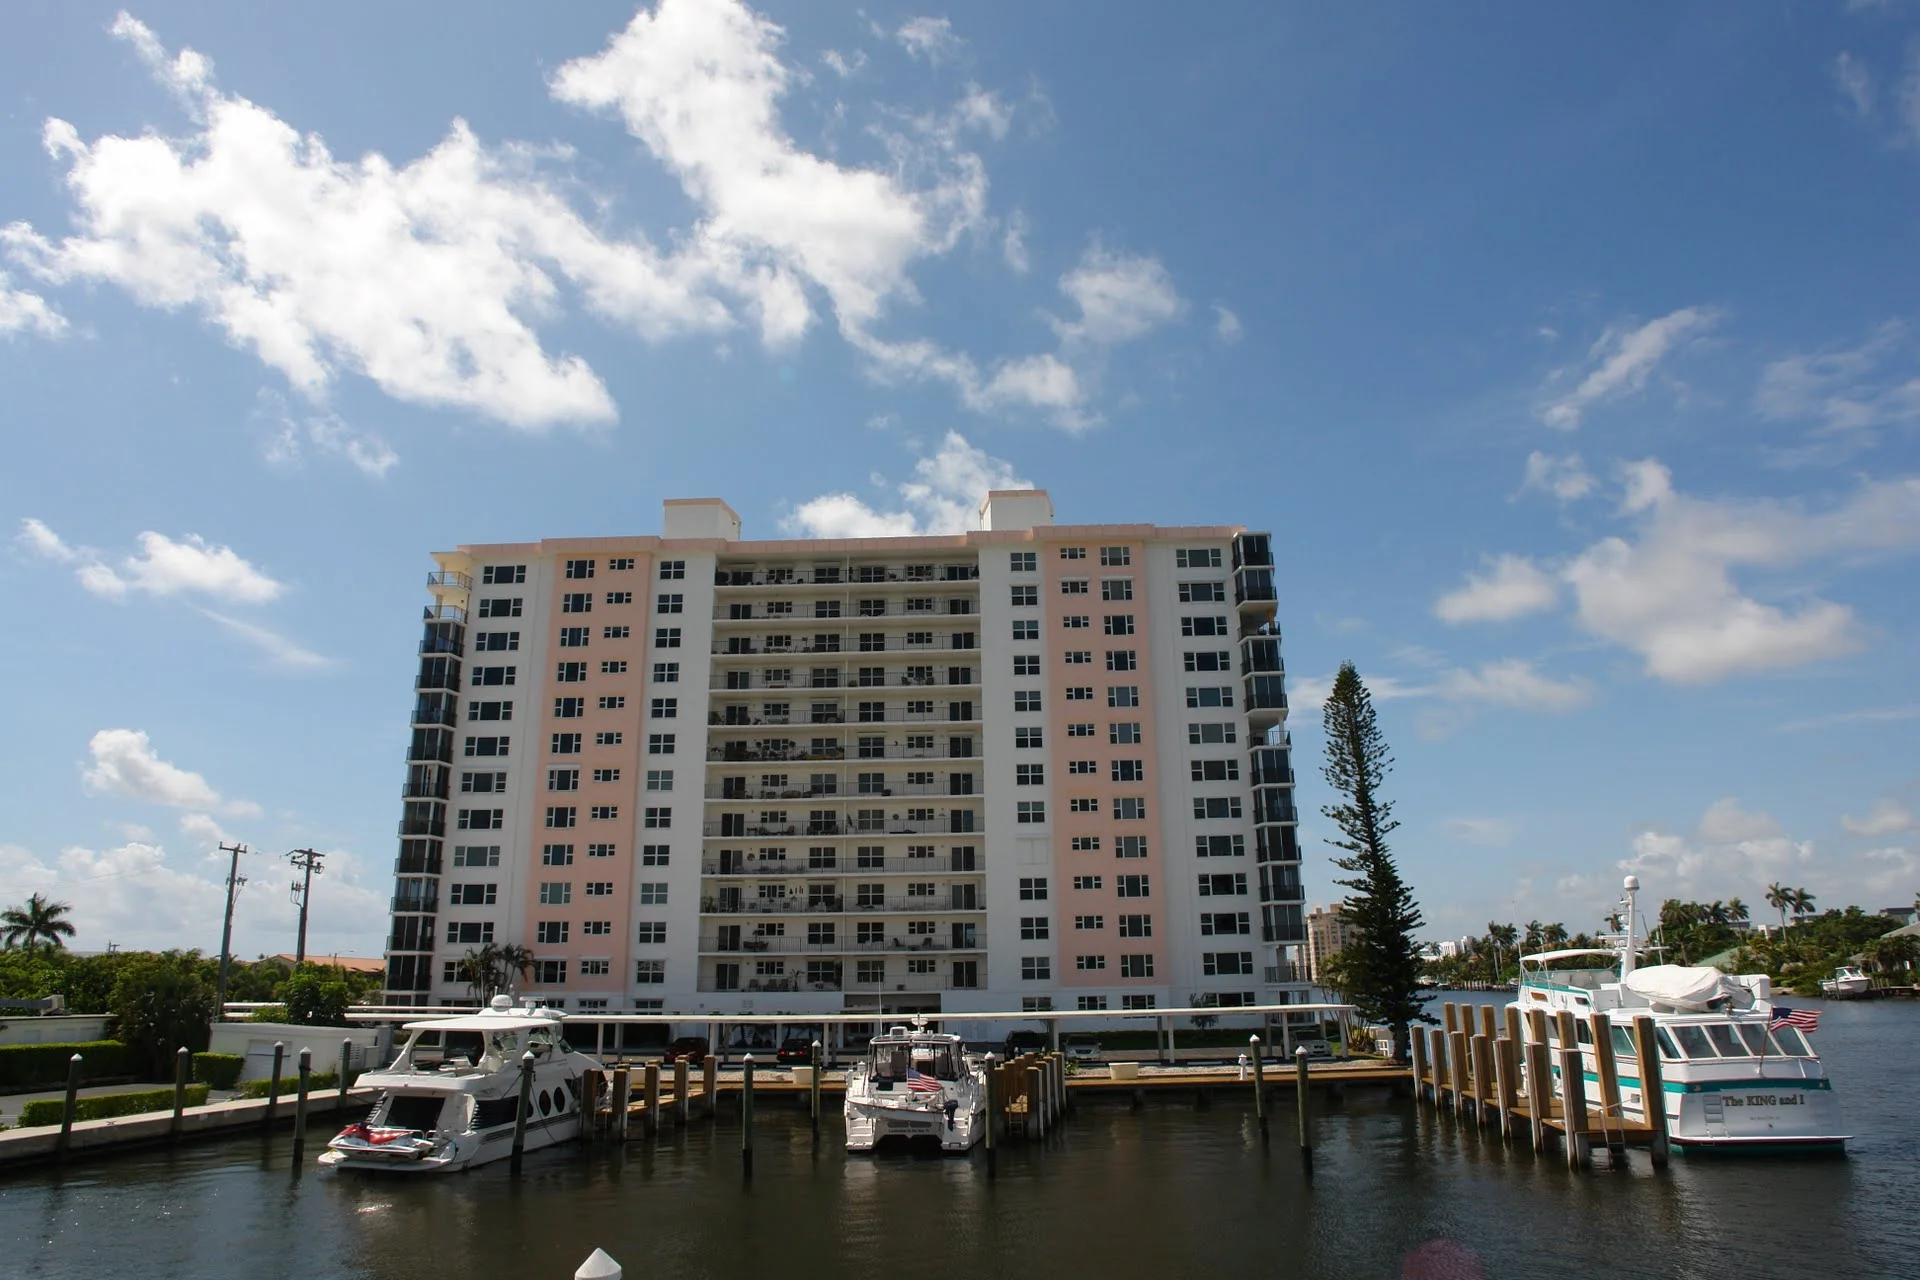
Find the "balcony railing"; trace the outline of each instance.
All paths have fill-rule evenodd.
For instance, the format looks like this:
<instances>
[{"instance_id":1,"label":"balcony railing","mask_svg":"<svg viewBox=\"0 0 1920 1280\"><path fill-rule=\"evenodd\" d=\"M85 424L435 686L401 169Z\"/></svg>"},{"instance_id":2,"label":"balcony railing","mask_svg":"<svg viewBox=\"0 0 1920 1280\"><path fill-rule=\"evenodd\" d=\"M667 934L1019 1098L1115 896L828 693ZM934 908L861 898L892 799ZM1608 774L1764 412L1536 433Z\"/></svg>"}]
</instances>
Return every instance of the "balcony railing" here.
<instances>
[{"instance_id":1,"label":"balcony railing","mask_svg":"<svg viewBox=\"0 0 1920 1280\"><path fill-rule=\"evenodd\" d=\"M898 705L887 706L881 711L841 707L833 711L810 711L788 716L760 716L745 720L740 719L728 720L723 712L709 712L709 727L722 730L750 730L771 727L791 727L804 728L811 725L854 726L874 724L976 724L980 722L983 703L970 699L962 708L963 714L956 717L952 704L939 703L933 711L911 711Z\"/></svg>"},{"instance_id":2,"label":"balcony railing","mask_svg":"<svg viewBox=\"0 0 1920 1280\"><path fill-rule=\"evenodd\" d=\"M433 726L454 727L457 719L457 703L451 699L437 700L429 698L417 699L412 715L411 724L415 726Z\"/></svg>"},{"instance_id":3,"label":"balcony railing","mask_svg":"<svg viewBox=\"0 0 1920 1280\"><path fill-rule=\"evenodd\" d=\"M1309 979L1304 966L1288 964L1263 966L1263 985L1286 985L1307 983Z\"/></svg>"},{"instance_id":4,"label":"balcony railing","mask_svg":"<svg viewBox=\"0 0 1920 1280\"><path fill-rule=\"evenodd\" d=\"M949 824L952 819L945 817L932 820L906 820L890 817L876 825L866 825L856 819L843 821L809 821L776 825L749 824L742 826L713 822L703 824L703 835L709 838L793 838L937 834L944 835L977 835L979 831L955 831Z\"/></svg>"},{"instance_id":5,"label":"balcony railing","mask_svg":"<svg viewBox=\"0 0 1920 1280\"><path fill-rule=\"evenodd\" d=\"M396 913L419 914L433 914L437 912L438 906L437 894L416 896L394 896L391 900L391 910Z\"/></svg>"},{"instance_id":6,"label":"balcony railing","mask_svg":"<svg viewBox=\"0 0 1920 1280\"><path fill-rule=\"evenodd\" d=\"M403 784L402 795L404 799L428 799L447 800L449 788L448 779L444 776L437 779L411 779Z\"/></svg>"},{"instance_id":7,"label":"balcony railing","mask_svg":"<svg viewBox=\"0 0 1920 1280\"><path fill-rule=\"evenodd\" d=\"M851 752L843 748L820 752L800 751L766 754L748 751L748 744L732 743L726 745L739 751L713 746L708 753L708 767L747 764L779 764L883 761L888 760L951 761L969 761L981 759L977 738L966 753L955 754L946 743L930 748L915 747L909 748L896 743L883 748L858 748Z\"/></svg>"},{"instance_id":8,"label":"balcony railing","mask_svg":"<svg viewBox=\"0 0 1920 1280\"><path fill-rule=\"evenodd\" d=\"M854 803L900 797L918 797L964 798L975 795L977 790L954 791L950 782L944 781L928 784L904 784L896 781L881 791L875 792L813 787L801 788L753 788L709 783L705 789L705 799L735 801L778 801L821 800Z\"/></svg>"},{"instance_id":9,"label":"balcony railing","mask_svg":"<svg viewBox=\"0 0 1920 1280\"><path fill-rule=\"evenodd\" d=\"M426 836L445 837L445 818L434 819L409 817L403 817L398 824L398 834L402 837Z\"/></svg>"},{"instance_id":10,"label":"balcony railing","mask_svg":"<svg viewBox=\"0 0 1920 1280\"><path fill-rule=\"evenodd\" d=\"M467 612L464 608L443 604L425 606L423 610L423 620L428 622L439 621L449 621L463 623L467 621Z\"/></svg>"},{"instance_id":11,"label":"balcony railing","mask_svg":"<svg viewBox=\"0 0 1920 1280\"><path fill-rule=\"evenodd\" d=\"M854 587L899 584L923 586L932 584L977 581L978 566L969 563L954 565L912 566L890 565L880 566L822 567L811 569L717 569L714 584L721 587L835 586Z\"/></svg>"},{"instance_id":12,"label":"balcony railing","mask_svg":"<svg viewBox=\"0 0 1920 1280\"><path fill-rule=\"evenodd\" d=\"M836 900L844 905L829 907L817 907L798 897L744 900L734 903L714 898L703 898L701 908L702 914L721 915L799 915L848 912L855 913L945 914L957 912L980 914L985 908L978 905L954 905L949 894L935 897L856 898Z\"/></svg>"},{"instance_id":13,"label":"balcony railing","mask_svg":"<svg viewBox=\"0 0 1920 1280\"><path fill-rule=\"evenodd\" d=\"M711 673L709 690L728 692L775 691L798 697L817 690L870 690L895 692L905 689L941 687L977 687L980 683L980 668L970 665L965 668L966 678L954 681L950 668L942 667L929 674L909 674L895 669L878 676L864 676L856 669L836 669L826 674L807 670L780 677L769 677L762 673ZM731 677L750 676L744 685Z\"/></svg>"},{"instance_id":14,"label":"balcony railing","mask_svg":"<svg viewBox=\"0 0 1920 1280\"><path fill-rule=\"evenodd\" d=\"M1239 570L1234 576L1236 605L1264 605L1273 603L1277 598L1271 569L1251 567Z\"/></svg>"},{"instance_id":15,"label":"balcony railing","mask_svg":"<svg viewBox=\"0 0 1920 1280\"><path fill-rule=\"evenodd\" d=\"M984 873L977 868L954 868L946 858L926 858L894 857L856 864L853 860L840 860L833 864L819 865L795 860L755 859L729 860L703 859L701 874L711 876L736 876L778 879L795 876L849 878L854 879L871 875L912 874L927 876L979 875Z\"/></svg>"},{"instance_id":16,"label":"balcony railing","mask_svg":"<svg viewBox=\"0 0 1920 1280\"><path fill-rule=\"evenodd\" d=\"M809 942L799 938L753 938L725 939L715 936L700 939L699 950L704 953L731 955L786 955L805 954L910 955L959 951L983 951L987 949L983 934L956 945L947 937L903 935L876 942L857 942L850 940L822 943Z\"/></svg>"},{"instance_id":17,"label":"balcony railing","mask_svg":"<svg viewBox=\"0 0 1920 1280\"><path fill-rule=\"evenodd\" d=\"M439 570L427 574L427 585L429 589L448 589L471 590L473 583L469 575L455 571Z\"/></svg>"},{"instance_id":18,"label":"balcony railing","mask_svg":"<svg viewBox=\"0 0 1920 1280\"><path fill-rule=\"evenodd\" d=\"M715 977L704 975L698 979L697 990L701 992L731 991L748 992L784 991L797 992L840 992L873 994L916 993L977 989L983 982L955 982L945 974L904 976L898 979L891 978L879 983L861 983L850 977L840 982L823 983L811 982L802 975L779 978L758 978L744 977L736 983L721 986Z\"/></svg>"}]
</instances>

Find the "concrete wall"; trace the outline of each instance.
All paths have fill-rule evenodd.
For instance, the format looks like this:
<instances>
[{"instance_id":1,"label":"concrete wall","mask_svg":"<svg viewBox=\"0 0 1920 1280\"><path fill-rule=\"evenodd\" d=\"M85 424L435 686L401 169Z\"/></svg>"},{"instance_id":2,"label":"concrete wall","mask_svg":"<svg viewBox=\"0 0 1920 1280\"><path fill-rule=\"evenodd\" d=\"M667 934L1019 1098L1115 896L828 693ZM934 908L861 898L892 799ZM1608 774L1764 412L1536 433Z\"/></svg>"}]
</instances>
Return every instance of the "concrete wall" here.
<instances>
[{"instance_id":1,"label":"concrete wall","mask_svg":"<svg viewBox=\"0 0 1920 1280\"><path fill-rule=\"evenodd\" d=\"M274 1042L284 1042L283 1079L292 1079L297 1073L297 1056L300 1048L312 1049L312 1070L317 1075L337 1068L342 1040L353 1040L351 1065L356 1069L371 1069L386 1064L391 1055L391 1030L384 1027L328 1027L270 1023L216 1023L211 1029L209 1052L244 1056L247 1060L240 1077L242 1081L271 1078Z\"/></svg>"},{"instance_id":2,"label":"concrete wall","mask_svg":"<svg viewBox=\"0 0 1920 1280\"><path fill-rule=\"evenodd\" d=\"M91 1015L25 1016L0 1018L0 1045L16 1045L58 1043L76 1043L108 1039L113 1020L110 1014Z\"/></svg>"}]
</instances>

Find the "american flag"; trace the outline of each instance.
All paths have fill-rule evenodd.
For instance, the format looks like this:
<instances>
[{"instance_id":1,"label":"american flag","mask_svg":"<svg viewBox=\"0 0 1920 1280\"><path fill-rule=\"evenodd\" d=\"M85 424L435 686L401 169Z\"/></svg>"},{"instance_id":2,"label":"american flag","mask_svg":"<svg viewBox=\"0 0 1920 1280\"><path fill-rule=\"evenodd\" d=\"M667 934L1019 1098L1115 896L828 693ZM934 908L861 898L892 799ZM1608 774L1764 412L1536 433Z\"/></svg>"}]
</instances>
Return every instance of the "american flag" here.
<instances>
[{"instance_id":1,"label":"american flag","mask_svg":"<svg viewBox=\"0 0 1920 1280\"><path fill-rule=\"evenodd\" d=\"M939 1080L933 1076L920 1072L910 1066L907 1074L906 1081L909 1091L916 1092L941 1092L943 1087Z\"/></svg>"},{"instance_id":2,"label":"american flag","mask_svg":"<svg viewBox=\"0 0 1920 1280\"><path fill-rule=\"evenodd\" d=\"M1775 1004L1769 1029L1789 1026L1808 1032L1817 1031L1819 1024L1819 1013L1815 1010L1790 1008Z\"/></svg>"}]
</instances>

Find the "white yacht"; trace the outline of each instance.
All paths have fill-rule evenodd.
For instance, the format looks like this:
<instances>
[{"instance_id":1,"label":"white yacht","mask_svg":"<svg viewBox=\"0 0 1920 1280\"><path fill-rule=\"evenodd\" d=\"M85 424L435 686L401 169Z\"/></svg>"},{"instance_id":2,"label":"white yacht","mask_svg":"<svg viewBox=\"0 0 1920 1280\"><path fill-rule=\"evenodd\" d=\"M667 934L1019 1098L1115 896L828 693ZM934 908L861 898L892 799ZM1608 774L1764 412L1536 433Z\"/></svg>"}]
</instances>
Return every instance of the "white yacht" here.
<instances>
[{"instance_id":1,"label":"white yacht","mask_svg":"<svg viewBox=\"0 0 1920 1280\"><path fill-rule=\"evenodd\" d=\"M1835 999L1860 998L1871 990L1871 979L1858 966L1846 965L1837 969L1833 976L1820 982L1823 995Z\"/></svg>"},{"instance_id":2,"label":"white yacht","mask_svg":"<svg viewBox=\"0 0 1920 1280\"><path fill-rule=\"evenodd\" d=\"M1600 1010L1610 1015L1624 1118L1642 1121L1646 1115L1634 1048L1632 1018L1646 1013L1654 1018L1671 1143L1679 1150L1843 1149L1846 1140L1839 1105L1823 1065L1803 1033L1817 1024L1817 1013L1774 1005L1766 974L1729 975L1712 968L1662 964L1638 966L1634 906L1638 879L1625 878L1624 929L1616 949L1565 949L1524 956L1516 1006L1523 1014L1530 1009L1545 1010L1557 1081L1559 1040L1553 1015L1564 1008L1577 1015L1589 1106L1598 1106L1597 1073L1587 1015Z\"/></svg>"},{"instance_id":3,"label":"white yacht","mask_svg":"<svg viewBox=\"0 0 1920 1280\"><path fill-rule=\"evenodd\" d=\"M895 1026L871 1041L868 1055L849 1069L846 1077L844 1110L848 1151L872 1151L883 1138L936 1139L944 1151L966 1153L985 1135L987 1095L983 1062L965 1051L961 1036L927 1031L924 1018L916 1018L914 1027Z\"/></svg>"},{"instance_id":4,"label":"white yacht","mask_svg":"<svg viewBox=\"0 0 1920 1280\"><path fill-rule=\"evenodd\" d=\"M458 1170L510 1156L518 1106L523 1055L531 1051L536 1062L524 1146L530 1151L575 1138L593 1101L582 1097L583 1073L600 1065L593 1057L571 1050L562 1037L562 1015L544 1008L515 1008L510 998L501 994L486 1011L404 1024L411 1036L392 1065L360 1076L358 1085L382 1090L367 1119L342 1130L318 1159L321 1166L416 1173Z\"/></svg>"}]
</instances>

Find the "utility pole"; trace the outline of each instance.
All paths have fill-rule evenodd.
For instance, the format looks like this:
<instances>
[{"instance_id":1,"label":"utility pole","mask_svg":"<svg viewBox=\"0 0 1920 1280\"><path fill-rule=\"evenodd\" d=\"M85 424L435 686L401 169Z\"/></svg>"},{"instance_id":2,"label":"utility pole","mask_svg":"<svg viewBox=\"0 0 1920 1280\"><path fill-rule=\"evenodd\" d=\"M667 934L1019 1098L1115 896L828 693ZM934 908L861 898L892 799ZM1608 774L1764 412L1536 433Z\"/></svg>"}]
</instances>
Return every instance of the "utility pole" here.
<instances>
[{"instance_id":1,"label":"utility pole","mask_svg":"<svg viewBox=\"0 0 1920 1280\"><path fill-rule=\"evenodd\" d=\"M312 876L323 871L321 864L325 856L311 849L298 849L288 854L289 859L295 868L304 870L303 882L295 882L292 887L295 900L299 907L299 918L296 953L296 967L304 962Z\"/></svg>"},{"instance_id":2,"label":"utility pole","mask_svg":"<svg viewBox=\"0 0 1920 1280\"><path fill-rule=\"evenodd\" d=\"M219 850L230 853L230 871L228 876L216 1000L216 1021L223 1017L228 985L232 923L235 901L238 890L246 881L238 872L238 859L241 854L249 852L247 846L241 843L230 844L220 843Z\"/></svg>"}]
</instances>

